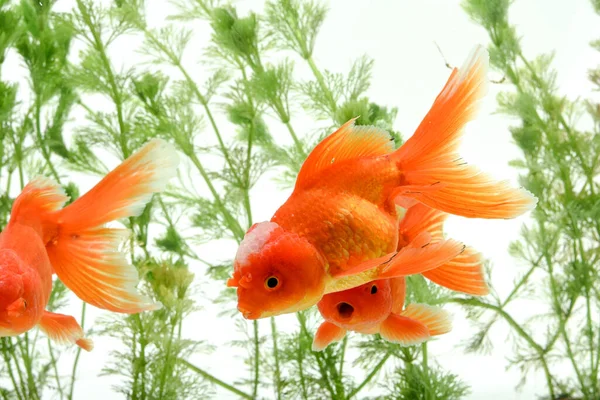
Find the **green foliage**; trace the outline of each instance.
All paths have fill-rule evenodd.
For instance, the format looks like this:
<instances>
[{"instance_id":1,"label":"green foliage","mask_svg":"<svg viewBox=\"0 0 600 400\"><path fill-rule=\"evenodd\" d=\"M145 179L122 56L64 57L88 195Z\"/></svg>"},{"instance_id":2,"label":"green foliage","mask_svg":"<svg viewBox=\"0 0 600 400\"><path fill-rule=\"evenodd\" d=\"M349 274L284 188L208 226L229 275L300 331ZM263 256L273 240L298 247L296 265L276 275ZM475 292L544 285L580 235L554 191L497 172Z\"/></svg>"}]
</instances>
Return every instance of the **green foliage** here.
<instances>
[{"instance_id":1,"label":"green foliage","mask_svg":"<svg viewBox=\"0 0 600 400\"><path fill-rule=\"evenodd\" d=\"M479 350L488 345L486 337L494 323L501 319L507 322L515 334L515 353L511 356L510 364L522 369L524 378L531 368L539 368L545 373L550 399L564 392L587 399L600 399L600 387L598 383L600 326L594 317L600 311L600 297L598 291L598 245L600 238L598 183L600 146L598 124L598 105L590 101L573 103L559 94L551 55L542 55L530 60L522 51L515 27L508 20L510 2L506 0L483 1L469 0L464 2L464 8L471 17L488 31L491 41L489 49L491 65L506 75L513 90L498 95L500 112L519 118L520 124L511 128L513 139L523 152L523 158L512 162L513 166L522 170L521 183L540 199L533 215L536 222L523 228L521 241L511 244L511 255L519 259L526 269L515 283L514 288L504 300L496 295L488 301L473 299L457 299L453 300L469 307L480 308L480 312L471 311L473 317L478 319L481 328L470 344L470 350ZM522 299L542 298L547 308L543 321L545 335L530 325L543 323L537 315L527 320L515 320L508 307ZM584 109L596 123L586 130L578 119ZM557 369L566 362L573 372L566 376ZM598 88L597 70L592 70L588 76ZM597 1L592 3L598 12Z\"/></svg>"},{"instance_id":2,"label":"green foliage","mask_svg":"<svg viewBox=\"0 0 600 400\"><path fill-rule=\"evenodd\" d=\"M242 398L339 399L364 398L365 389L377 385L385 399L459 399L470 393L466 384L428 359L428 346L402 347L386 342L378 335L351 334L322 352L312 352L313 334L321 320L314 309L296 313L297 324L290 333L277 327L277 319L249 322L238 318L233 289L224 289L214 303L222 315L234 318L241 338L233 343L244 356L248 374L239 381L211 374L211 364L195 365L189 361L194 354L219 350L183 335L183 322L197 310L195 282L204 279L221 287L231 274L231 255L219 260L204 260L193 248L222 241L237 244L254 221L251 200L257 184L274 170L281 185L291 186L303 161L314 145L336 127L357 116L357 125L375 125L391 132L398 148L402 143L401 135L392 129L398 109L380 104L369 96L374 60L361 55L345 70L326 70L312 56L328 9L313 0L267 0L262 14L241 15L235 6L220 0L176 0L179 12L158 29L149 25L142 0L118 0L105 7L91 0L78 0L70 13L53 12L54 1L0 1L0 65L11 49L26 68L28 87L0 80L0 183L5 190L0 197L0 225L7 222L14 196L34 174L52 175L74 200L79 194L78 186L62 178L75 171L101 176L152 137L162 137L177 146L183 162L177 178L136 217L123 222L133 232L125 246L142 279L141 290L164 305L157 311L128 316L112 315L96 322L94 334L110 336L120 343L102 372L120 379L114 389L129 399L168 399L213 397L216 387ZM600 233L599 158L600 106L593 101L572 102L559 95L550 55L529 59L523 54L515 27L509 23L510 0L465 0L465 11L489 32L491 65L504 74L512 89L498 96L499 110L520 120L511 132L524 157L511 163L523 171L521 182L540 199L533 223L523 228L521 240L512 244L510 252L526 266L510 294L502 298L493 290L488 298L457 297L420 277L409 277L407 301L440 305L450 301L463 305L479 331L467 344L469 351L484 351L492 347L488 335L500 320L506 322L515 336L515 351L509 362L526 373L532 368L543 369L551 398L564 391L589 399L599 399L598 374L600 363L598 264ZM49 343L41 344L36 330L20 337L0 339L2 385L0 393L4 398L36 399L48 396L73 399L79 355L78 349L70 377L58 374L59 352ZM529 298L542 298L547 306L544 337L531 326L541 319L515 320L508 306ZM142 59L133 66L114 65L111 51L119 40L132 36L143 40L135 50ZM49 308L60 311L68 301L66 287L56 280ZM211 30L211 38L202 50L195 47L190 22ZM316 132L298 132L296 116L301 112L314 117ZM199 79L187 62L189 55L200 56L205 75ZM306 63L313 78L300 80L295 67ZM573 370L570 376L559 375L554 365L566 361ZM594 125L580 129L577 117L587 111ZM589 70L590 81L600 89L600 69ZM75 109L85 114L86 120L69 127ZM19 90L28 92L22 102L16 101ZM360 350L360 356L352 360L350 348ZM375 384L385 374L385 385ZM600 51L600 40L591 44ZM74 55L74 43L82 50Z\"/></svg>"}]
</instances>

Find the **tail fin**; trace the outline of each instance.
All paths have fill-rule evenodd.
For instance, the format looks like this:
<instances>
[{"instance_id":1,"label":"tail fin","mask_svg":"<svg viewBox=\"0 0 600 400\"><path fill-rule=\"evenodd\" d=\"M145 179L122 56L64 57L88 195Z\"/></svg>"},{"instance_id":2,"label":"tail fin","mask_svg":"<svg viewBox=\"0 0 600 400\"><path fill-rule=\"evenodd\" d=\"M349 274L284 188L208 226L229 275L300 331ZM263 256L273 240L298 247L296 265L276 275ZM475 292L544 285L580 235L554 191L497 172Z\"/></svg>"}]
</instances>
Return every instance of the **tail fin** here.
<instances>
[{"instance_id":1,"label":"tail fin","mask_svg":"<svg viewBox=\"0 0 600 400\"><path fill-rule=\"evenodd\" d=\"M464 252L440 267L422 272L422 275L438 285L457 291L478 296L489 294L489 289L486 283L483 268L483 260L481 254L468 246ZM432 237L432 242L444 240L443 229L443 224L448 214L419 203L409 208L399 225L399 248L404 247L406 243L410 243L419 235L427 231Z\"/></svg>"},{"instance_id":2,"label":"tail fin","mask_svg":"<svg viewBox=\"0 0 600 400\"><path fill-rule=\"evenodd\" d=\"M464 125L475 117L479 101L486 95L486 76L488 64L486 50L479 45L460 69L454 69L450 77L429 111L413 135L392 156L397 162L405 177L405 185L400 187L394 194L415 199L433 208L464 217L506 219L516 217L534 208L538 200L526 190L513 188L506 182L498 182L475 167L467 165L458 155L457 150Z\"/></svg>"},{"instance_id":3,"label":"tail fin","mask_svg":"<svg viewBox=\"0 0 600 400\"><path fill-rule=\"evenodd\" d=\"M103 178L95 187L68 206L52 215L47 230L54 233L49 239L46 246L51 263L60 280L80 298L84 301L100 308L123 313L135 313L161 307L135 290L139 279L137 270L127 262L125 255L119 251L119 246L128 232L124 230L101 227L104 224L121 218L139 215L154 193L163 190L170 178L175 175L178 159L175 149L164 141L156 139L151 141Z\"/></svg>"}]
</instances>

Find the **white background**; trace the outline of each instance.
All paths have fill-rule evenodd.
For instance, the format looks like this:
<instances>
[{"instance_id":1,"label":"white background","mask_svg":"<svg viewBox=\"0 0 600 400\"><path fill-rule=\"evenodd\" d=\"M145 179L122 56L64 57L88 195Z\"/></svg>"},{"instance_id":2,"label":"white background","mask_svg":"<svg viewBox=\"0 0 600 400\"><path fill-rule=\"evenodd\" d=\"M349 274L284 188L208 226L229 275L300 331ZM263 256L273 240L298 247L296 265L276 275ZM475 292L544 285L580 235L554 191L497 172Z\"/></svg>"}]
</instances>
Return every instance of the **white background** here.
<instances>
[{"instance_id":1,"label":"white background","mask_svg":"<svg viewBox=\"0 0 600 400\"><path fill-rule=\"evenodd\" d=\"M483 29L469 20L458 1L330 0L330 11L318 37L314 57L318 67L346 73L352 60L365 53L375 60L372 83L368 93L370 99L382 105L398 107L399 112L395 127L407 138L415 129L448 77L449 72L433 41L438 43L450 65L460 65L476 43L488 45L488 37ZM556 51L555 67L561 92L571 98L592 96L586 70L600 63L600 56L588 47L591 40L600 37L599 17L594 13L588 0L568 1L519 0L511 7L510 18L522 40L524 54L530 59L541 53ZM496 349L489 355L465 355L458 344L475 332L459 309L448 306L454 317L454 330L430 345L432 358L471 386L472 392L466 399L533 399L546 394L545 381L541 373L531 373L521 391L514 390L522 376L519 370L505 370L512 346L508 343L509 329L503 324L497 324L491 336ZM186 321L184 335L217 346L213 353L196 355L190 360L228 383L249 375L242 359L245 351L227 346L230 340L243 338L236 330L234 319L216 317L220 309L209 301L222 289L203 278L204 266L192 265L201 289L196 299L204 308ZM495 96L500 90L511 88L506 85L491 85L479 118L468 126L461 151L466 159L498 178L509 179L516 185L517 172L506 164L519 156L519 149L513 145L508 126L518 122L494 113L496 108ZM486 221L451 217L445 226L448 235L475 247L493 262L493 283L501 294L509 292L520 266L506 253L509 242L518 238L520 225L528 219L528 215L512 221ZM92 353L81 353L75 399L122 399L111 388L119 379L98 375L111 350L120 344L107 338L93 336L96 346ZM265 179L258 184L251 197L255 221L267 220L290 193ZM206 69L200 62L201 48L208 43L210 30L205 22L197 22L192 25L195 35L193 44L186 53L186 66L201 83L208 77ZM131 49L140 45L139 38L127 38L117 42L111 52L112 62L116 65L135 63L139 58ZM233 243L214 243L196 249L202 258L213 260L231 260L235 251ZM148 19L153 26L165 24L164 16L172 9L166 1L149 0ZM2 78L22 81L23 71L20 62L13 54L4 66ZM291 120L299 134L313 133L316 128L312 119L297 110ZM238 12L243 15L249 10L262 11L264 0L238 1ZM74 351L65 348L60 371L69 374ZM296 319L287 315L277 318L277 324L285 329L294 328ZM270 129L283 141L287 141L287 131L273 119ZM311 79L310 71L295 57L299 78ZM540 308L531 302L532 309L510 309L517 318ZM88 306L87 326L103 313ZM83 122L83 112L77 109L69 129ZM56 5L58 10L69 10L75 1L62 0ZM66 311L78 316L80 303L74 300ZM221 162L206 157L208 167L219 170ZM213 134L208 128L202 137L212 143ZM91 187L94 182L81 180L82 190ZM219 389L217 398L235 398ZM261 332L268 333L268 321L261 321ZM501 79L501 74L491 71L490 79ZM272 393L263 391L261 395L271 399ZM356 350L351 350L352 357L359 356ZM223 116L219 116L219 123L225 124ZM382 373L377 380L386 379ZM199 191L204 186L198 181Z\"/></svg>"}]
</instances>

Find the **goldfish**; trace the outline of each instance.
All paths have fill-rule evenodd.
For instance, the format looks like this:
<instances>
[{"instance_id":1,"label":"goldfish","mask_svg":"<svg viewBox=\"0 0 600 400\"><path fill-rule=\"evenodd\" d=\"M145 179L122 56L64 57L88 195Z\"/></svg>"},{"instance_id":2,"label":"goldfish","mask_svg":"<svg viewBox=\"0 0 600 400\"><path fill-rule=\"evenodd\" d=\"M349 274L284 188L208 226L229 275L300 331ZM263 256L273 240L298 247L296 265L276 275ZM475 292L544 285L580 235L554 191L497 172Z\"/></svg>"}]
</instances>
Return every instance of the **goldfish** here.
<instances>
[{"instance_id":1,"label":"goldfish","mask_svg":"<svg viewBox=\"0 0 600 400\"><path fill-rule=\"evenodd\" d=\"M451 320L447 312L440 308L422 304L410 304L404 309L406 282L404 277L369 282L358 287L325 295L317 304L318 310L325 321L318 328L313 341L313 351L321 351L332 343L343 339L347 331L353 331L365 334L380 334L383 339L406 346L422 343L433 337L449 332L451 328ZM489 291L483 276L483 257L471 247L467 247L464 252L444 265L422 274L430 280L453 290L474 295L486 295ZM443 223L449 214L431 208L419 203L409 208L399 224L398 249L411 242L422 232L428 232L432 237L432 243L443 238Z\"/></svg>"},{"instance_id":2,"label":"goldfish","mask_svg":"<svg viewBox=\"0 0 600 400\"><path fill-rule=\"evenodd\" d=\"M0 234L0 337L20 335L37 326L54 342L74 344L88 351L93 350L93 340L85 338L81 327L73 316L46 311L53 284L53 273L84 302L105 310L130 314L162 307L137 291L136 286L139 280L136 268L127 262L126 256L119 249L119 245L128 235L128 230L105 227L106 223L127 217L140 215L153 193L162 191L171 177L175 175L179 157L172 145L155 138L109 173L93 188L70 204L63 208L68 198L60 186L50 179L41 177L30 181L15 200L12 207L9 222Z\"/></svg>"},{"instance_id":3,"label":"goldfish","mask_svg":"<svg viewBox=\"0 0 600 400\"><path fill-rule=\"evenodd\" d=\"M404 277L373 281L351 289L326 295L317 305L319 311L325 320L319 327L315 335L312 347L313 351L320 351L326 348L329 344L342 340L348 330L366 334L374 334L379 333L384 340L406 346L419 344L431 338L451 331L451 320L447 312L441 308L422 304L409 304L403 311L406 286L406 282Z\"/></svg>"},{"instance_id":4,"label":"goldfish","mask_svg":"<svg viewBox=\"0 0 600 400\"><path fill-rule=\"evenodd\" d=\"M451 239L429 244L431 237L426 231L402 249L397 250L399 218L396 209L397 204L405 208L418 203L455 215L472 218L506 219L519 216L535 207L537 199L525 189L512 187L506 182L499 182L462 160L457 151L465 124L474 118L479 103L486 93L488 60L486 51L479 45L460 68L454 68L448 80L414 134L399 148L395 150L393 139L388 132L374 126L356 126L353 118L321 141L311 152L301 167L292 193L270 220L254 224L246 233L235 254L233 275L226 284L237 289L238 309L246 319L256 319L304 310L316 304L326 294L350 289L375 280L395 278L430 271L445 264L463 252L464 245Z\"/></svg>"}]
</instances>

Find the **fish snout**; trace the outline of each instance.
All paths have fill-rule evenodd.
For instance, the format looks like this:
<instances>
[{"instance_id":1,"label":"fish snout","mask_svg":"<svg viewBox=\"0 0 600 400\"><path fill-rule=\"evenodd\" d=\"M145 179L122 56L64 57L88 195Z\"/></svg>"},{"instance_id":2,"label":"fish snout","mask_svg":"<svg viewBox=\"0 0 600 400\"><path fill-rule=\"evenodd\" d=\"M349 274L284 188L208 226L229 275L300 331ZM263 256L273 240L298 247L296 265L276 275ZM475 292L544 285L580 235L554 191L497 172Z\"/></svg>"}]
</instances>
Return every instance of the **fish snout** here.
<instances>
[{"instance_id":1,"label":"fish snout","mask_svg":"<svg viewBox=\"0 0 600 400\"><path fill-rule=\"evenodd\" d=\"M248 320L252 320L259 319L260 317L260 312L250 310L242 305L238 305L238 309L244 318Z\"/></svg>"},{"instance_id":2,"label":"fish snout","mask_svg":"<svg viewBox=\"0 0 600 400\"><path fill-rule=\"evenodd\" d=\"M336 305L336 307L337 311L340 318L344 320L348 320L351 319L354 313L354 307L350 304L346 302L341 302Z\"/></svg>"}]
</instances>

